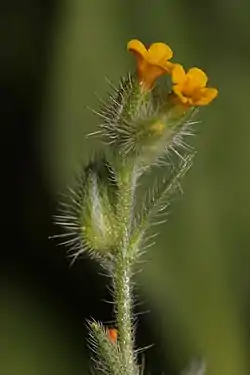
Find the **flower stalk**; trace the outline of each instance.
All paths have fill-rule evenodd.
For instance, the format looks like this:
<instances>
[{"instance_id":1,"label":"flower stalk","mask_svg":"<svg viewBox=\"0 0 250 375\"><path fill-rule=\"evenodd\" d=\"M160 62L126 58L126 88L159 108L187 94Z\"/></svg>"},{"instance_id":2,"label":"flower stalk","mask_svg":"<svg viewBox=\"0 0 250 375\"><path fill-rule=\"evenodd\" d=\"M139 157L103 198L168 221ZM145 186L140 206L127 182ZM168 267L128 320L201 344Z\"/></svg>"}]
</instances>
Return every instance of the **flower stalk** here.
<instances>
[{"instance_id":1,"label":"flower stalk","mask_svg":"<svg viewBox=\"0 0 250 375\"><path fill-rule=\"evenodd\" d=\"M182 65L169 61L174 56L170 47L163 43L154 43L147 49L139 40L131 40L126 47L135 55L137 63L137 73L122 80L117 90L110 94L110 99L99 114L103 122L99 126L99 133L106 146L101 155L96 156L94 160L84 167L75 189L70 189L68 200L62 203L61 211L57 218L57 223L64 227L65 232L61 235L64 239L64 244L68 245L74 260L86 252L107 270L112 280L113 289L115 324L110 328L104 327L102 323L94 321L89 323L91 349L95 352L94 361L96 371L111 375L138 375L142 373L137 362L133 308L133 277L137 262L144 252L147 244L147 232L156 216L162 215L168 206L172 193L178 189L179 183L191 166L195 152L183 140L192 133L193 117L197 111L197 107L208 105L218 94L218 89L206 87L208 77L200 68L190 68L186 74ZM166 159L164 177L148 191L142 204L138 204L139 200L138 181L140 177ZM163 75L170 75L172 85L162 90L157 84L157 79Z\"/></svg>"},{"instance_id":2,"label":"flower stalk","mask_svg":"<svg viewBox=\"0 0 250 375\"><path fill-rule=\"evenodd\" d=\"M121 236L119 241L120 245L113 267L113 288L115 304L115 311L117 328L119 335L119 347L121 355L121 362L124 375L132 375L139 374L134 351L134 335L132 307L133 303L132 292L132 278L134 262L134 256L131 252L130 241L133 228L133 221L134 203L138 174L136 167L131 161L124 160L118 168L117 173L118 199L117 206L117 216L119 219Z\"/></svg>"},{"instance_id":3,"label":"flower stalk","mask_svg":"<svg viewBox=\"0 0 250 375\"><path fill-rule=\"evenodd\" d=\"M133 214L135 193L137 178L137 173L135 167L124 161L117 172L118 199L117 206L117 215L120 220L121 240L121 252L126 253L127 248L129 244L129 239L132 226Z\"/></svg>"},{"instance_id":4,"label":"flower stalk","mask_svg":"<svg viewBox=\"0 0 250 375\"><path fill-rule=\"evenodd\" d=\"M124 254L120 255L117 262L114 272L113 285L114 291L114 295L116 306L116 316L117 326L119 334L119 346L121 354L121 359L123 371L124 375L134 375L138 373L138 371L134 351L134 342L132 308L132 271L130 262L126 254L127 249L124 248Z\"/></svg>"}]
</instances>

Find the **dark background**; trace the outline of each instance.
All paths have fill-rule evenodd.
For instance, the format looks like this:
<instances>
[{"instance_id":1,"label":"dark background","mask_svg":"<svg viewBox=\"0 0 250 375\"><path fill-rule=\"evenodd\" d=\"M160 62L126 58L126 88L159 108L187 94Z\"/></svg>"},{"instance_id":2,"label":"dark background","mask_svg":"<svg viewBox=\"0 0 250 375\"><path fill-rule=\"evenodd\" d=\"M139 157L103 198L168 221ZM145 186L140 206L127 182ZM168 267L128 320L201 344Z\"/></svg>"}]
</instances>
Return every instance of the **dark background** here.
<instances>
[{"instance_id":1,"label":"dark background","mask_svg":"<svg viewBox=\"0 0 250 375\"><path fill-rule=\"evenodd\" d=\"M6 375L71 375L87 373L86 336L85 319L92 317L108 323L112 318L111 306L103 301L110 298L101 271L93 262L84 257L70 268L65 249L49 238L58 230L53 223L53 216L56 212L59 195L72 180L79 163L87 161L94 147L98 147L93 140L86 140L85 135L94 130L98 120L87 107L98 109L96 94L105 99L108 87L105 77L117 84L120 77L134 67L134 59L125 51L128 39L138 38L147 44L157 41L165 41L174 49L176 61L181 61L186 67L199 66L209 74L211 85L219 88L219 97L209 107L202 109L200 117L203 122L194 126L198 135L192 142L198 150L194 166L183 183L184 194L173 202L167 224L160 229L161 233L156 246L149 251L143 272L137 277L136 300L144 303L136 308L137 313L150 309L150 313L139 316L137 343L141 347L154 343L154 347L146 351L146 366L152 373L159 374L164 370L166 374L177 374L193 357L203 355L207 360L209 375L243 375L249 373L249 322L250 204L249 200L250 178L249 164L250 114L249 110L250 64L250 3L246 0L194 1L180 0L130 1L104 0L24 1L10 0L1 3L1 71L1 215L2 219L0 307L0 373Z\"/></svg>"}]
</instances>

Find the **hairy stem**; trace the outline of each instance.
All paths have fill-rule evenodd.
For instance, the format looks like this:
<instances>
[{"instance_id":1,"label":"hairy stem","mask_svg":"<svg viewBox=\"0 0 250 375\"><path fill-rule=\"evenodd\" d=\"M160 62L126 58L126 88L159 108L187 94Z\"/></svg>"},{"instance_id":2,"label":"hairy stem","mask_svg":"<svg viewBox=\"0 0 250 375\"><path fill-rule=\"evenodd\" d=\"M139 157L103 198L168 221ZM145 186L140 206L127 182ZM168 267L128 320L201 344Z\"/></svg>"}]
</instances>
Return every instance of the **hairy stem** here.
<instances>
[{"instance_id":1,"label":"hairy stem","mask_svg":"<svg viewBox=\"0 0 250 375\"><path fill-rule=\"evenodd\" d=\"M119 190L118 215L119 222L118 225L120 225L121 243L115 265L114 274L114 295L116 307L116 312L117 326L119 334L119 342L124 370L124 374L129 375L134 375L138 373L134 352L133 327L132 308L132 275L133 257L130 256L130 240L133 216L134 202L137 174L134 167L123 165L119 172L118 180Z\"/></svg>"},{"instance_id":2,"label":"hairy stem","mask_svg":"<svg viewBox=\"0 0 250 375\"><path fill-rule=\"evenodd\" d=\"M131 267L125 258L120 257L117 261L117 263L114 283L116 306L116 314L117 324L119 335L119 344L121 352L124 372L124 375L135 375L137 371L136 370L136 366L134 352L133 348L134 344L133 339L133 332L132 309L131 270Z\"/></svg>"},{"instance_id":3,"label":"hairy stem","mask_svg":"<svg viewBox=\"0 0 250 375\"><path fill-rule=\"evenodd\" d=\"M136 183L138 176L137 172L135 167L128 164L125 162L120 168L118 175L118 181L119 192L117 210L119 221L118 225L120 225L121 233L122 248L122 252L126 252L129 241L132 224L133 217L134 203L134 197L135 193Z\"/></svg>"}]
</instances>

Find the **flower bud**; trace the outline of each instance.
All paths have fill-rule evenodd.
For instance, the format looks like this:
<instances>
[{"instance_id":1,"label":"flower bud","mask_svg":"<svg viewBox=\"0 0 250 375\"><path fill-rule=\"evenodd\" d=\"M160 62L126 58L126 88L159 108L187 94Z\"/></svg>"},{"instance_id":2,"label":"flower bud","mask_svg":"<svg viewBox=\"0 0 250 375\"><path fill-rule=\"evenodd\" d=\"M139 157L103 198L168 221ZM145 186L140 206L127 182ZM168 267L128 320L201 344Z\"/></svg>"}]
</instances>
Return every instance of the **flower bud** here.
<instances>
[{"instance_id":1,"label":"flower bud","mask_svg":"<svg viewBox=\"0 0 250 375\"><path fill-rule=\"evenodd\" d=\"M108 188L94 171L91 171L88 175L86 182L85 193L82 201L82 205L79 219L81 236L83 241L89 249L95 250L101 253L111 251L115 245L116 241L115 218L114 211L109 199Z\"/></svg>"},{"instance_id":2,"label":"flower bud","mask_svg":"<svg viewBox=\"0 0 250 375\"><path fill-rule=\"evenodd\" d=\"M114 206L116 197L116 186L111 180L111 172L105 159L100 159L88 165L78 182L78 187L69 190L68 202L63 202L62 207L61 214L56 216L56 222L63 227L66 232L61 235L62 238L66 238L65 244L69 246L74 258L87 250L91 252L93 256L99 256L110 259L112 252L116 247L118 232Z\"/></svg>"}]
</instances>

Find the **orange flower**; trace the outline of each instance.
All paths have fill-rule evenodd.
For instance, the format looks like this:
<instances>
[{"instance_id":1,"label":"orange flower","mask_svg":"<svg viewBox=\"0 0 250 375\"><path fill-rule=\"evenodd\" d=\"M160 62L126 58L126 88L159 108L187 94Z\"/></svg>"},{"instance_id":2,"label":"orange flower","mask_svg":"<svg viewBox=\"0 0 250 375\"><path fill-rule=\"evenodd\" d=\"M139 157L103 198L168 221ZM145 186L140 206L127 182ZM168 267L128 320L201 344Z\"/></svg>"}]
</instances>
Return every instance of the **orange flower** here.
<instances>
[{"instance_id":1,"label":"orange flower","mask_svg":"<svg viewBox=\"0 0 250 375\"><path fill-rule=\"evenodd\" d=\"M115 328L108 328L107 330L107 334L110 341L115 344L117 341L118 332L117 331Z\"/></svg>"},{"instance_id":2,"label":"orange flower","mask_svg":"<svg viewBox=\"0 0 250 375\"><path fill-rule=\"evenodd\" d=\"M189 69L186 74L183 67L179 64L175 64L172 73L173 88L172 89L176 96L174 99L185 106L200 106L209 104L218 94L218 90L214 88L206 87L208 79L207 75L200 69L196 68L196 67Z\"/></svg>"},{"instance_id":3,"label":"orange flower","mask_svg":"<svg viewBox=\"0 0 250 375\"><path fill-rule=\"evenodd\" d=\"M143 43L136 39L130 40L127 45L127 49L133 53L134 53L137 59L137 72L140 84L144 89L149 90L152 88L157 78L166 73L171 73L173 68L174 64L168 61L173 56L173 52L169 46L165 44L160 42L151 44L151 45L147 50Z\"/></svg>"}]
</instances>

